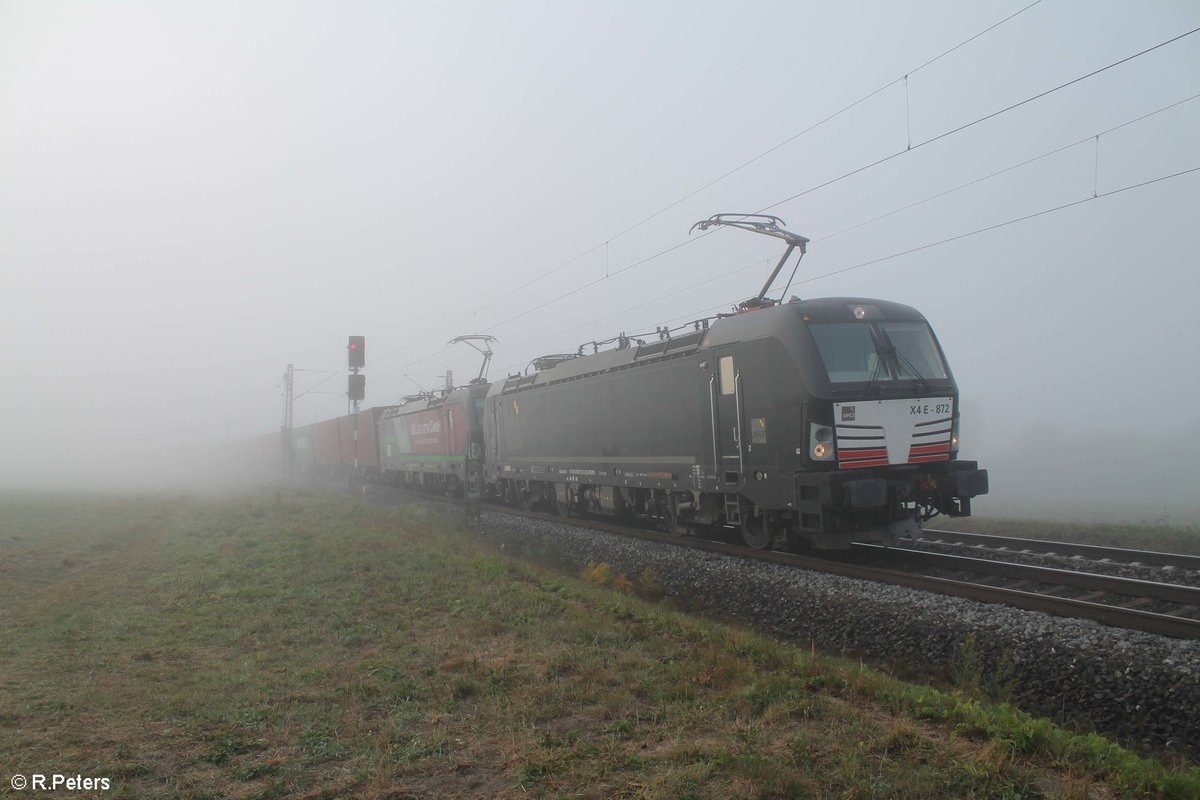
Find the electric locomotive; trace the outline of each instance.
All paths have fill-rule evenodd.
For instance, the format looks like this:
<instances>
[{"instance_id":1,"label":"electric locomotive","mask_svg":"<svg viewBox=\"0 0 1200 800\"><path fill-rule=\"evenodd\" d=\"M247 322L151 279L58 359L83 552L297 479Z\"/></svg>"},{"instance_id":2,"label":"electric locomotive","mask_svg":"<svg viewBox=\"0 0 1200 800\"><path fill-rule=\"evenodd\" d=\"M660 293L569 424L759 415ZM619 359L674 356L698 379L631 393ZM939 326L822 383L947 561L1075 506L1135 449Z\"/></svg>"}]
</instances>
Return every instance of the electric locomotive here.
<instances>
[{"instance_id":1,"label":"electric locomotive","mask_svg":"<svg viewBox=\"0 0 1200 800\"><path fill-rule=\"evenodd\" d=\"M488 385L481 381L474 381L468 386L451 390L441 395L426 394L407 398L403 404L385 408L378 422L378 444L380 468L385 481L397 485L418 486L437 490L452 495L461 495L467 482L468 472L467 456L471 449L471 443L478 440L479 416Z\"/></svg>"},{"instance_id":2,"label":"electric locomotive","mask_svg":"<svg viewBox=\"0 0 1200 800\"><path fill-rule=\"evenodd\" d=\"M613 350L540 359L532 372L492 383L482 414L486 482L497 495L525 506L653 519L664 529L686 533L701 525L738 527L746 544L755 548L845 548L852 541L894 542L898 537L919 537L920 523L938 514L969 516L971 499L988 491L987 473L974 462L958 460L958 390L933 331L920 313L906 305L868 298L826 298L776 304L764 296L789 254L809 240L781 229L776 218L717 215L706 224L728 224L788 239L789 248L761 293L711 324L700 320L681 336L662 329L651 344L622 335Z\"/></svg>"}]
</instances>

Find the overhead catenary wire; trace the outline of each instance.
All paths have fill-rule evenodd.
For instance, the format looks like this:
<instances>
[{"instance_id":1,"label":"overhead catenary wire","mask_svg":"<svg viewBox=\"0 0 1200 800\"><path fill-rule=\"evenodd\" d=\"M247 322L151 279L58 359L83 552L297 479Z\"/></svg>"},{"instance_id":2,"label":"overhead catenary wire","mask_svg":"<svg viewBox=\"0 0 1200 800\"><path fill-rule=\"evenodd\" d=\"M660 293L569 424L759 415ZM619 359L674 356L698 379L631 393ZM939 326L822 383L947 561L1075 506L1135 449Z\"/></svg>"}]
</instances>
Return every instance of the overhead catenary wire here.
<instances>
[{"instance_id":1,"label":"overhead catenary wire","mask_svg":"<svg viewBox=\"0 0 1200 800\"><path fill-rule=\"evenodd\" d=\"M993 112L889 155L759 209L756 213L762 213L823 188L830 186L852 176L969 129L984 122L1050 95L1140 57L1200 32L1198 27L1117 61Z\"/></svg>"},{"instance_id":2,"label":"overhead catenary wire","mask_svg":"<svg viewBox=\"0 0 1200 800\"><path fill-rule=\"evenodd\" d=\"M417 359L409 361L397 368L380 376L377 380L381 380L405 371L414 366L429 360L451 349L447 346L443 346L442 348L429 354Z\"/></svg>"},{"instance_id":3,"label":"overhead catenary wire","mask_svg":"<svg viewBox=\"0 0 1200 800\"><path fill-rule=\"evenodd\" d=\"M1200 165L1121 187L1041 210L914 247L803 279L798 284L809 283L864 268L912 254L1055 213L1091 202L1182 177L1189 174L1200 172ZM729 308L732 300L668 319L667 324L697 319L703 315ZM742 270L736 270L717 277L723 278Z\"/></svg>"},{"instance_id":4,"label":"overhead catenary wire","mask_svg":"<svg viewBox=\"0 0 1200 800\"><path fill-rule=\"evenodd\" d=\"M755 211L760 214L803 196L827 187L898 157L968 129L983 122L1042 98L1089 78L1199 32L1200 28L1196 28L1086 74L1043 91L1031 97L985 115L958 127L934 136L919 143L847 172ZM608 279L619 275L696 241L713 232L709 231L699 236L693 237L595 279L492 325L493 330L576 294Z\"/></svg>"},{"instance_id":5,"label":"overhead catenary wire","mask_svg":"<svg viewBox=\"0 0 1200 800\"><path fill-rule=\"evenodd\" d=\"M1043 98L1200 32L1200 28L1195 28L1117 60L1099 68L980 117L969 122L929 138L919 143L854 169L759 209L756 213L762 213L871 169L921 148L960 133L1001 115ZM493 330L581 292L611 278L643 265L712 233L712 231L690 238L572 289L490 326Z\"/></svg>"},{"instance_id":6,"label":"overhead catenary wire","mask_svg":"<svg viewBox=\"0 0 1200 800\"><path fill-rule=\"evenodd\" d=\"M296 367L295 372L327 372L331 373L304 391L298 394L293 397L293 402L309 393L314 393L315 389L323 384L337 375L342 374L340 371L314 370L300 369Z\"/></svg>"},{"instance_id":7,"label":"overhead catenary wire","mask_svg":"<svg viewBox=\"0 0 1200 800\"><path fill-rule=\"evenodd\" d=\"M738 173L769 155L859 106L882 92L953 53L1039 4L1041 0L1035 1L971 36L896 78L870 92L765 150L622 230L571 258L537 275L526 282L490 300L470 313L414 341L423 341L447 330L463 321L535 284L540 281L603 248L606 252L606 274L608 270L609 247L612 241L624 236L711 187ZM386 355L375 360L383 360L391 356Z\"/></svg>"},{"instance_id":8,"label":"overhead catenary wire","mask_svg":"<svg viewBox=\"0 0 1200 800\"><path fill-rule=\"evenodd\" d=\"M912 151L962 132L986 121L1045 97L1090 78L1200 32L1200 28L1194 28L1159 43L1122 58L1071 80L1059 84L1046 90L925 140L908 149L899 151L771 204L761 209L757 213L770 210L798 198L870 169ZM536 311L579 293L608 279L650 262L714 232L715 230L685 240L625 266L615 271L607 270L605 275L584 284L490 326L492 330L522 318ZM436 351L414 362L407 362L402 369L430 359L442 351ZM1138 120L1131 120L1117 127L1131 124ZM433 334L428 334L417 341L429 338ZM596 247L606 246L610 239ZM811 277L800 282L810 282ZM1169 107L1188 101L1184 100ZM1072 144L1060 149L1068 149Z\"/></svg>"},{"instance_id":9,"label":"overhead catenary wire","mask_svg":"<svg viewBox=\"0 0 1200 800\"><path fill-rule=\"evenodd\" d=\"M796 283L804 284L863 268L904 256L982 234L994 230L1054 213L1093 201L1180 177L1200 170L1199 166L1100 193L1090 195L1084 198L983 227L846 267L806 278ZM734 300L719 304L668 319L667 324L695 319L703 315L728 308ZM1109 129L1108 133L1200 96L1194 96ZM717 276L704 282L708 284L766 262L773 259L762 259L754 263ZM663 298L656 298L640 305L622 310L602 319L609 318L657 302ZM584 327L594 324L594 321L576 327ZM505 372L515 365L504 366ZM1080 141L1090 141L1090 137ZM519 367L523 362L514 364Z\"/></svg>"},{"instance_id":10,"label":"overhead catenary wire","mask_svg":"<svg viewBox=\"0 0 1200 800\"><path fill-rule=\"evenodd\" d=\"M941 198L1065 151L1114 132L1200 98L1200 92L1099 132L988 174L937 193L827 235L813 238L811 243L824 242L848 232L861 228L936 199ZM554 333L551 337L568 333L659 302L678 293L674 291L665 295L661 295L601 317ZM733 275L774 260L769 257L718 275L706 280L689 284L688 291L725 279ZM515 343L515 347L531 344L534 340L526 340ZM789 287L785 286L781 296L786 296ZM727 304L712 308L724 308ZM1093 196L1097 190L1093 185ZM793 278L796 270L794 266Z\"/></svg>"},{"instance_id":11,"label":"overhead catenary wire","mask_svg":"<svg viewBox=\"0 0 1200 800\"><path fill-rule=\"evenodd\" d=\"M798 283L806 283L855 270L1014 224L1083 204L1090 200L1102 198L1185 175L1200 169L1196 167L1102 193L1093 192L1091 196L954 236L840 269L803 279ZM1092 135L1072 143L937 194L917 202L814 241L823 241L844 232L870 223L928 201L976 184L1092 140ZM1196 99L1200 97L1199 93L1126 121L1094 135L1098 137L1111 133ZM729 307L730 301L668 319L667 323L689 320ZM664 297L658 297L559 333L591 325L603 320L661 301ZM771 260L763 259L751 264L721 274L690 288L694 288L712 283ZM503 369L507 370L515 365L508 365Z\"/></svg>"},{"instance_id":12,"label":"overhead catenary wire","mask_svg":"<svg viewBox=\"0 0 1200 800\"><path fill-rule=\"evenodd\" d=\"M1200 170L1200 165L1173 173L1093 195L1091 194L1081 199L1062 204L998 223L983 227L964 233L843 268L806 278L798 283L807 283L870 266L882 262L967 238L1014 224L1050 214L1093 201L1180 177Z\"/></svg>"},{"instance_id":13,"label":"overhead catenary wire","mask_svg":"<svg viewBox=\"0 0 1200 800\"><path fill-rule=\"evenodd\" d=\"M841 235L942 197L983 182L1028 165L1087 143L1144 120L1200 98L1200 92L1183 99L1074 142L1057 147L1049 151L943 191L937 193L883 214L823 236L813 238L811 243L825 242ZM1093 194L1096 194L1096 186L1094 181Z\"/></svg>"},{"instance_id":14,"label":"overhead catenary wire","mask_svg":"<svg viewBox=\"0 0 1200 800\"><path fill-rule=\"evenodd\" d=\"M1097 200L1167 181L1200 171L1200 165L1096 194L1090 194L1083 198L952 236L901 251L821 274L807 277L797 283L809 283L929 249L1022 222L1044 216ZM670 319L668 323L694 318L696 315L729 307L732 301L728 301L714 306ZM738 272L735 270L718 277L727 277Z\"/></svg>"},{"instance_id":15,"label":"overhead catenary wire","mask_svg":"<svg viewBox=\"0 0 1200 800\"><path fill-rule=\"evenodd\" d=\"M902 81L907 81L908 77L929 66L1019 15L1039 4L1042 0L1036 0L1028 5L909 71L902 76L892 80L805 128L689 193L665 207L639 221L617 234L616 238L632 231L707 189L728 178L783 147L826 124Z\"/></svg>"}]
</instances>

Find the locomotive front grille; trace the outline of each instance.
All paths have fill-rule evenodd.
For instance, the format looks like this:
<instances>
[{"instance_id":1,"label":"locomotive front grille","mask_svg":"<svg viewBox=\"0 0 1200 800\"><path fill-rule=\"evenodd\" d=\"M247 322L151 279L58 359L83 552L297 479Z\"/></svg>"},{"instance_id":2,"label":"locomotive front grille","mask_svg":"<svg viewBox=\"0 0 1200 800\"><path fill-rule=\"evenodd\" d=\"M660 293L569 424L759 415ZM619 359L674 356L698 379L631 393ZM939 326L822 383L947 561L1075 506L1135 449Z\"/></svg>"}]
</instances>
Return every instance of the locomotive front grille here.
<instances>
[{"instance_id":1,"label":"locomotive front grille","mask_svg":"<svg viewBox=\"0 0 1200 800\"><path fill-rule=\"evenodd\" d=\"M953 399L948 397L860 401L834 404L835 427L838 465L841 470L950 460L953 421Z\"/></svg>"}]
</instances>

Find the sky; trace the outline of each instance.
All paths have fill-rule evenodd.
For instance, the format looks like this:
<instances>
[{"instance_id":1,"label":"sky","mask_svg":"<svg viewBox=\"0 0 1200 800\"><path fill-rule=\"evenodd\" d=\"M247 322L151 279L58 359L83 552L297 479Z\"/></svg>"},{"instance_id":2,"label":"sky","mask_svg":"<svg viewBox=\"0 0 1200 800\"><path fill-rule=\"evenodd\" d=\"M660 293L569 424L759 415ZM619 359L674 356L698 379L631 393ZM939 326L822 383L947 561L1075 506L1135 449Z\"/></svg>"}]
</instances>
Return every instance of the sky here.
<instances>
[{"instance_id":1,"label":"sky","mask_svg":"<svg viewBox=\"0 0 1200 800\"><path fill-rule=\"evenodd\" d=\"M286 365L296 365L297 425L345 413L346 337L366 336L368 406L477 374L479 355L451 338L481 332L498 338L490 377L521 371L538 355L712 315L757 292L783 249L780 241L733 230L688 234L692 224L715 213L766 211L813 240L787 295L877 297L915 305L933 324L962 394L963 455L990 468L993 492L976 509L1200 523L1194 455L1200 448L1200 324L1191 308L1199 288L1200 153L1200 32L1200 6L1187 0L809 3L625 2L0 2L0 486L113 485L156 472L157 458L279 430Z\"/></svg>"}]
</instances>

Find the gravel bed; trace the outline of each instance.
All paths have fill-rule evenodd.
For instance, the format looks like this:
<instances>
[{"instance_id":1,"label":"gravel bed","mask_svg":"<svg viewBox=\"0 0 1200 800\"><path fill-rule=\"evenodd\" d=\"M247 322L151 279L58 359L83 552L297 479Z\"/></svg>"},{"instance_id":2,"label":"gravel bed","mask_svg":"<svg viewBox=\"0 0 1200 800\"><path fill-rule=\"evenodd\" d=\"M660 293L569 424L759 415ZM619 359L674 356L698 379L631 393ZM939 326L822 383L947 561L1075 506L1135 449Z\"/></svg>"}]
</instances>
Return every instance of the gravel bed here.
<instances>
[{"instance_id":1,"label":"gravel bed","mask_svg":"<svg viewBox=\"0 0 1200 800\"><path fill-rule=\"evenodd\" d=\"M568 568L581 569L590 563L608 562L615 571L636 580L646 568L652 569L658 589L687 607L749 624L782 637L814 645L824 652L855 655L881 665L903 664L910 669L940 671L957 658L962 660L967 634L976 634L976 651L984 668L983 685L999 679L1011 687L1013 701L1032 713L1102 731L1128 745L1200 753L1200 642L1179 640L1032 612L684 548L646 542L557 523L485 512L481 535L512 552L538 554ZM1007 664L1011 675L994 676L994 665Z\"/></svg>"}]
</instances>

